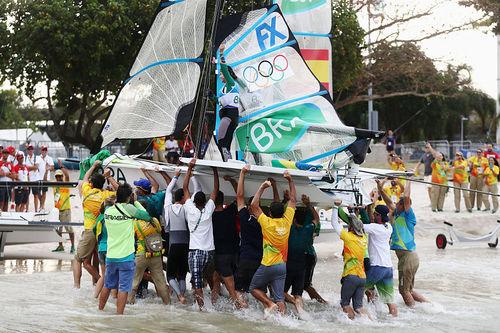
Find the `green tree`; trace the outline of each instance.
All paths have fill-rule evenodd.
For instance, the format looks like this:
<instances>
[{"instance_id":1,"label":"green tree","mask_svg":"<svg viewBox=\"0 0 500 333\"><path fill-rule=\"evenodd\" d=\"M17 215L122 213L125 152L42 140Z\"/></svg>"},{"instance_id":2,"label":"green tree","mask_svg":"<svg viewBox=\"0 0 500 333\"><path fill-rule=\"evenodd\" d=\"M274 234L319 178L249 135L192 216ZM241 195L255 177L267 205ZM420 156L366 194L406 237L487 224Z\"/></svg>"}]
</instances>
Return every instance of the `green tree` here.
<instances>
[{"instance_id":1,"label":"green tree","mask_svg":"<svg viewBox=\"0 0 500 333\"><path fill-rule=\"evenodd\" d=\"M90 0L42 0L38 1L21 0L8 2L9 27L11 31L8 35L8 48L10 55L6 76L34 100L41 99L36 97L37 87L45 86L43 97L56 130L60 138L67 143L81 143L90 148L95 148L98 144L100 125L109 112L111 103L130 67L144 37L147 32L154 12L158 4L157 0L112 0L108 1Z\"/></svg>"},{"instance_id":2,"label":"green tree","mask_svg":"<svg viewBox=\"0 0 500 333\"><path fill-rule=\"evenodd\" d=\"M19 127L25 124L25 120L19 111L21 103L21 98L15 90L0 90L0 128L7 129Z\"/></svg>"}]
</instances>

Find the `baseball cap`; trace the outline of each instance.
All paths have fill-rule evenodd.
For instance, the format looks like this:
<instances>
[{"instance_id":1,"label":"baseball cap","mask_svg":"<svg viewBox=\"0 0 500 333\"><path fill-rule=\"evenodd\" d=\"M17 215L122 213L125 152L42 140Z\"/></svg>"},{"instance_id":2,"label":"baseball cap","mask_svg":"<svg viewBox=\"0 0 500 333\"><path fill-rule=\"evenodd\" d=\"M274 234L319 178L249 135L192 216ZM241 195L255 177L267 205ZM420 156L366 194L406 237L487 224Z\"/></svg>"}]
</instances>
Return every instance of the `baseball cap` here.
<instances>
[{"instance_id":1,"label":"baseball cap","mask_svg":"<svg viewBox=\"0 0 500 333\"><path fill-rule=\"evenodd\" d=\"M135 185L135 186L140 188L147 192L150 192L151 190L151 182L147 179L143 178L136 181L135 180L133 184Z\"/></svg>"},{"instance_id":2,"label":"baseball cap","mask_svg":"<svg viewBox=\"0 0 500 333\"><path fill-rule=\"evenodd\" d=\"M22 156L23 158L25 155L23 151L19 151L16 153L16 157Z\"/></svg>"},{"instance_id":3,"label":"baseball cap","mask_svg":"<svg viewBox=\"0 0 500 333\"><path fill-rule=\"evenodd\" d=\"M41 148L41 150L48 150L48 147L46 145L42 145Z\"/></svg>"},{"instance_id":4,"label":"baseball cap","mask_svg":"<svg viewBox=\"0 0 500 333\"><path fill-rule=\"evenodd\" d=\"M389 208L387 206L383 205L378 205L375 207L375 211L379 214L380 214L383 222L389 222L389 218L388 216L389 212Z\"/></svg>"},{"instance_id":5,"label":"baseball cap","mask_svg":"<svg viewBox=\"0 0 500 333\"><path fill-rule=\"evenodd\" d=\"M355 215L354 214L350 214L349 217L349 224L352 229L356 235L357 234L359 236L363 236L364 234L364 230L362 221Z\"/></svg>"},{"instance_id":6,"label":"baseball cap","mask_svg":"<svg viewBox=\"0 0 500 333\"><path fill-rule=\"evenodd\" d=\"M33 144L32 146L31 144L27 146L27 150L33 150L34 149Z\"/></svg>"},{"instance_id":7,"label":"baseball cap","mask_svg":"<svg viewBox=\"0 0 500 333\"><path fill-rule=\"evenodd\" d=\"M60 169L59 169L55 171L55 176L64 176L64 174L62 170Z\"/></svg>"},{"instance_id":8,"label":"baseball cap","mask_svg":"<svg viewBox=\"0 0 500 333\"><path fill-rule=\"evenodd\" d=\"M17 150L12 146L9 146L5 149L10 153L8 154L15 154L13 153Z\"/></svg>"}]
</instances>

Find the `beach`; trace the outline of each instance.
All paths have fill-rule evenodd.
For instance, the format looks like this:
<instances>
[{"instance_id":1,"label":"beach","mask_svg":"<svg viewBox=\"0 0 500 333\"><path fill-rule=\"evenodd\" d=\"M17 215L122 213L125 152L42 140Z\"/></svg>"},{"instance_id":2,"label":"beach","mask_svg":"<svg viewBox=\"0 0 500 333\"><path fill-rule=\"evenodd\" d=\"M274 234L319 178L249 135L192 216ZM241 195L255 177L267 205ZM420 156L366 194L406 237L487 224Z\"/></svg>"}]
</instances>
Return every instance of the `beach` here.
<instances>
[{"instance_id":1,"label":"beach","mask_svg":"<svg viewBox=\"0 0 500 333\"><path fill-rule=\"evenodd\" d=\"M206 293L207 313L200 313L195 305L182 306L175 301L169 306L162 305L160 299L153 296L154 290L150 283L149 296L126 308L125 317L114 316L114 305L110 302L104 312L97 311L97 301L92 298L92 285L88 274L84 272L81 290L73 289L69 243L65 243L67 253L51 253L56 244L42 244L6 247L6 260L0 263L0 287L4 295L0 308L1 332L44 332L48 330L56 332L134 331L153 332L164 330L179 332L232 332L236 331L273 332L301 331L306 332L357 332L361 330L367 332L404 331L411 332L497 332L500 321L497 314L500 303L500 281L497 277L500 266L497 249L490 249L486 243L455 244L443 250L436 249L435 240L443 221L453 222L458 230L478 235L490 232L496 225L497 216L488 212L454 213L452 192L448 193L445 203L445 211L441 213L431 213L425 185L414 184L412 198L417 220L416 235L417 249L420 259L420 267L416 277L415 288L429 299L431 303L418 304L414 310L406 308L400 296L396 293L396 300L400 313L396 319L388 316L386 306L381 304L369 305L368 309L375 320L362 319L348 320L339 307L342 264L342 244L334 233L323 233L314 242L319 259L312 284L330 304L322 305L304 296L310 320L299 320L288 305L287 316L264 319L261 307L251 297L250 308L242 311L234 310L228 299L222 298L214 308L210 303L210 295ZM73 198L73 217L79 216L77 198ZM393 253L392 259L396 268L397 260Z\"/></svg>"}]
</instances>

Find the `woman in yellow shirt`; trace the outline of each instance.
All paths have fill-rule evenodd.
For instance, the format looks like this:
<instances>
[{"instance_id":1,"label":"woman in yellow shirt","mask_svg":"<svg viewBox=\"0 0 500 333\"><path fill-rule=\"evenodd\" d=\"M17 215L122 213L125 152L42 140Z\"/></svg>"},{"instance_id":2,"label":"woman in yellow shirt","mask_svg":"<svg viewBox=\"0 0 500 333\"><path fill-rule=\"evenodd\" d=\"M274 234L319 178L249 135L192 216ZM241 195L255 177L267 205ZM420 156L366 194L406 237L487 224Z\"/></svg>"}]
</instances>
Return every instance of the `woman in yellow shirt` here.
<instances>
[{"instance_id":1,"label":"woman in yellow shirt","mask_svg":"<svg viewBox=\"0 0 500 333\"><path fill-rule=\"evenodd\" d=\"M469 193L466 191L461 190L461 188L468 188L469 169L467 160L465 160L461 152L457 151L455 155L455 160L452 165L453 175L453 183L455 187L454 192L454 201L456 210L455 211L456 213L460 212L460 192L462 192L465 204L467 211L472 212Z\"/></svg>"},{"instance_id":2,"label":"woman in yellow shirt","mask_svg":"<svg viewBox=\"0 0 500 333\"><path fill-rule=\"evenodd\" d=\"M498 161L494 157L490 157L488 160L488 164L484 171L484 184L483 191L492 193L491 197L492 197L493 208L492 213L494 214L498 209L498 197L495 195L498 194L498 176L500 172ZM489 195L483 195L484 200L483 203L484 203L486 210L490 210L490 203L488 199Z\"/></svg>"},{"instance_id":3,"label":"woman in yellow shirt","mask_svg":"<svg viewBox=\"0 0 500 333\"><path fill-rule=\"evenodd\" d=\"M432 169L432 183L442 185L448 185L448 178L447 174L450 168L448 163L445 159L443 154L439 152L432 150L433 154L435 158L431 165ZM432 197L431 199L432 211L443 211L443 206L447 188L443 186L433 185L432 190Z\"/></svg>"}]
</instances>

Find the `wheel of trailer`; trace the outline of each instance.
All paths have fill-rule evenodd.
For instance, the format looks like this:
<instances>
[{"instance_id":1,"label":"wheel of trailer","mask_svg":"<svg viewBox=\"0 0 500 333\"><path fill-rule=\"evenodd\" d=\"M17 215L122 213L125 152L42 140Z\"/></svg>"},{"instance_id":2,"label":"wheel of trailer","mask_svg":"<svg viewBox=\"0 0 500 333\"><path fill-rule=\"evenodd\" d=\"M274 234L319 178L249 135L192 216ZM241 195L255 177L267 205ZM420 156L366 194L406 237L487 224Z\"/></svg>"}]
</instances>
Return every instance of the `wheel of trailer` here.
<instances>
[{"instance_id":1,"label":"wheel of trailer","mask_svg":"<svg viewBox=\"0 0 500 333\"><path fill-rule=\"evenodd\" d=\"M438 234L436 238L436 245L438 249L445 249L445 248L447 244L447 239L445 235L443 234Z\"/></svg>"},{"instance_id":2,"label":"wheel of trailer","mask_svg":"<svg viewBox=\"0 0 500 333\"><path fill-rule=\"evenodd\" d=\"M498 238L497 238L495 243L488 243L488 246L491 248L496 248L498 244Z\"/></svg>"}]
</instances>

